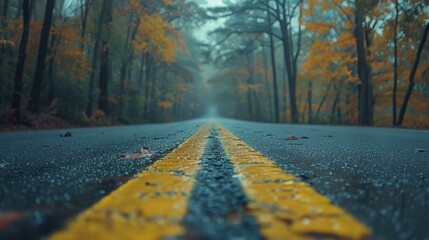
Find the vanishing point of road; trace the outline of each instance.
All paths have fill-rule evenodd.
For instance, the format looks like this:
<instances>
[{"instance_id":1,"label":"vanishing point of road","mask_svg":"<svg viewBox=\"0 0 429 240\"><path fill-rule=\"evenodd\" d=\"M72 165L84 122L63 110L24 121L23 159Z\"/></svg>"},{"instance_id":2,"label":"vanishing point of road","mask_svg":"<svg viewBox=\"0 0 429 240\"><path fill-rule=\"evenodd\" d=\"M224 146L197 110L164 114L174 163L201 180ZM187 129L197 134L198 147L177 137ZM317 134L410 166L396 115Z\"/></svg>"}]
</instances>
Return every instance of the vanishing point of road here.
<instances>
[{"instance_id":1,"label":"vanishing point of road","mask_svg":"<svg viewBox=\"0 0 429 240\"><path fill-rule=\"evenodd\" d=\"M240 239L429 239L429 131L399 129L256 123L219 118L215 119L201 119L174 123L134 126L0 133L0 239Z\"/></svg>"}]
</instances>

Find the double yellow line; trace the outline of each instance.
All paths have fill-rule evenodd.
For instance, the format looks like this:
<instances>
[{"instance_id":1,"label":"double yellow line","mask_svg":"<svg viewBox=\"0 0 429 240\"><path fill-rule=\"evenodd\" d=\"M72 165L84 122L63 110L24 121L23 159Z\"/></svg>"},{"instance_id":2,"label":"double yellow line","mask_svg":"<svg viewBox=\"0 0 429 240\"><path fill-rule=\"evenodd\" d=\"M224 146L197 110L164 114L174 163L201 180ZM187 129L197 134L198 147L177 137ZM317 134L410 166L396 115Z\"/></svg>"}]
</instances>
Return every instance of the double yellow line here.
<instances>
[{"instance_id":1,"label":"double yellow line","mask_svg":"<svg viewBox=\"0 0 429 240\"><path fill-rule=\"evenodd\" d=\"M186 231L182 221L187 212L187 206L199 167L200 160L209 136L211 123L208 123L192 136L163 158L157 161L150 167L94 205L69 223L66 228L51 235L49 239L139 239L150 240L184 236ZM247 145L240 139L217 123L216 126L227 155L230 157L244 190L251 202L246 207L247 211L257 219L262 236L266 239L310 239L315 238L330 239L334 238L353 239L365 239L370 235L370 230L342 209L332 204L328 198L319 194L306 184L295 180L294 176L286 173L272 161Z\"/></svg>"}]
</instances>

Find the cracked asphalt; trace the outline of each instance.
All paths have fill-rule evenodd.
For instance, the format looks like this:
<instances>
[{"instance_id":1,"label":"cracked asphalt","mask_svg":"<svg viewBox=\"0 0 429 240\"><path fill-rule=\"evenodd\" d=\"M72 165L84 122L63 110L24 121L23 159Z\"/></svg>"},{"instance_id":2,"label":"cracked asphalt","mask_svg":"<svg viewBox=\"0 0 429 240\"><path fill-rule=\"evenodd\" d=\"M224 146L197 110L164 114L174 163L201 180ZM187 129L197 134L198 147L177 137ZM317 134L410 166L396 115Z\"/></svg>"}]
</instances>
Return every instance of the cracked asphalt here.
<instances>
[{"instance_id":1,"label":"cracked asphalt","mask_svg":"<svg viewBox=\"0 0 429 240\"><path fill-rule=\"evenodd\" d=\"M280 167L308 184L371 228L373 232L371 239L429 239L429 230L426 226L429 221L429 131L398 129L257 123L225 119L216 119L224 126L249 145L274 161ZM11 133L0 133L0 213L11 212L23 213L25 217L4 229L0 229L0 239L38 239L46 236L64 225L66 220L78 214L176 147L199 129L209 119L199 119L177 123L103 128L92 128ZM233 167L216 134L216 129L212 128L213 136L209 137L205 152L201 159L200 170L196 176L197 180L188 203L188 212L183 222L187 230L185 239L261 239L256 220L245 212L244 207L248 201L239 182L235 176ZM141 147L147 147L151 154L142 159L120 160L122 155L139 152ZM64 137L66 132L70 132L72 137Z\"/></svg>"}]
</instances>

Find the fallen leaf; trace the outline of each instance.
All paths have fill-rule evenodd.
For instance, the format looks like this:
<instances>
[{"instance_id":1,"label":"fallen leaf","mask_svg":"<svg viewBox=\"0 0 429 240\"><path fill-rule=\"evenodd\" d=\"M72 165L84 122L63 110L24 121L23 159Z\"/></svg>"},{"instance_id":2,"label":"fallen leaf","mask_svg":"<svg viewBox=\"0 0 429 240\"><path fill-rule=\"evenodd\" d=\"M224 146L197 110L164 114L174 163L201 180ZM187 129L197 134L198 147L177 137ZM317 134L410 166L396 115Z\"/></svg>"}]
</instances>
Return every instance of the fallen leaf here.
<instances>
[{"instance_id":1,"label":"fallen leaf","mask_svg":"<svg viewBox=\"0 0 429 240\"><path fill-rule=\"evenodd\" d=\"M295 136L290 136L285 140L298 140L299 138Z\"/></svg>"},{"instance_id":2,"label":"fallen leaf","mask_svg":"<svg viewBox=\"0 0 429 240\"><path fill-rule=\"evenodd\" d=\"M157 152L150 152L148 147L145 146L140 149L140 153L124 154L120 155L120 159L123 160L134 160L138 159L147 158L152 156Z\"/></svg>"},{"instance_id":3,"label":"fallen leaf","mask_svg":"<svg viewBox=\"0 0 429 240\"><path fill-rule=\"evenodd\" d=\"M416 148L415 151L416 153L425 152L426 152L426 150L422 148Z\"/></svg>"},{"instance_id":4,"label":"fallen leaf","mask_svg":"<svg viewBox=\"0 0 429 240\"><path fill-rule=\"evenodd\" d=\"M25 214L24 213L16 212L0 212L0 230L5 230L14 222L23 218L24 218Z\"/></svg>"}]
</instances>

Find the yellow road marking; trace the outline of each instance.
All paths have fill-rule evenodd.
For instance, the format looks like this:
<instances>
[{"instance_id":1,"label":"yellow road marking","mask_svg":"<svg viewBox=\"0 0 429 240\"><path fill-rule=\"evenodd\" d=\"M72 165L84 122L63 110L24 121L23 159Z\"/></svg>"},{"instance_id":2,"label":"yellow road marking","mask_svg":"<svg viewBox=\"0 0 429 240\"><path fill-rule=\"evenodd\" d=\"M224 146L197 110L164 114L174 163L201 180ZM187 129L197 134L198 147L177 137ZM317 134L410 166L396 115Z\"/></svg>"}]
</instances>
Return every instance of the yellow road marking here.
<instances>
[{"instance_id":1,"label":"yellow road marking","mask_svg":"<svg viewBox=\"0 0 429 240\"><path fill-rule=\"evenodd\" d=\"M186 231L181 222L187 211L188 202L193 186L196 181L195 177L199 168L199 163L205 147L209 133L210 124L206 124L200 130L174 150L163 158L157 161L145 171L137 175L135 179L129 181L107 196L70 222L67 228L51 235L49 239L142 239L149 240L184 235Z\"/></svg>"},{"instance_id":2,"label":"yellow road marking","mask_svg":"<svg viewBox=\"0 0 429 240\"><path fill-rule=\"evenodd\" d=\"M370 230L341 208L332 204L328 198L320 194L303 182L295 181L295 176L285 173L283 169L277 167L275 163L247 145L243 141L217 123L218 130L222 143L234 166L245 192L250 199L247 209L258 221L262 235L267 239L301 239L324 238L365 239L370 236Z\"/></svg>"}]
</instances>

